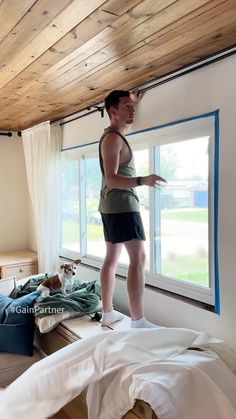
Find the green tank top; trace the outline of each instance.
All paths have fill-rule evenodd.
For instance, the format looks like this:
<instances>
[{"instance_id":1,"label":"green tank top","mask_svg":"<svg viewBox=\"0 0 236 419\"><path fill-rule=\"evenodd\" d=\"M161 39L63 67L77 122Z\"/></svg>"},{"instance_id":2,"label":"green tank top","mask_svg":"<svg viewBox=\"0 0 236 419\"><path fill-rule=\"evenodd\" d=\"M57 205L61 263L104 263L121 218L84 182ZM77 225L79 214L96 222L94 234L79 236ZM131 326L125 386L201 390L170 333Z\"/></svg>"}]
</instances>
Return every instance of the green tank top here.
<instances>
[{"instance_id":1,"label":"green tank top","mask_svg":"<svg viewBox=\"0 0 236 419\"><path fill-rule=\"evenodd\" d=\"M123 140L127 145L129 149L131 154L131 160L124 164L120 164L118 168L118 174L128 177L136 177L136 172L134 164L134 159L132 151L125 137L118 131L109 127L110 128L105 129L99 143L99 156L100 166L102 174L102 183L101 187L99 205L98 210L102 213L113 213L135 212L139 212L139 201L138 197L133 188L125 188L121 189L115 188L109 188L105 183L103 162L101 152L101 146L102 142L106 135L110 132L114 132L118 134Z\"/></svg>"}]
</instances>

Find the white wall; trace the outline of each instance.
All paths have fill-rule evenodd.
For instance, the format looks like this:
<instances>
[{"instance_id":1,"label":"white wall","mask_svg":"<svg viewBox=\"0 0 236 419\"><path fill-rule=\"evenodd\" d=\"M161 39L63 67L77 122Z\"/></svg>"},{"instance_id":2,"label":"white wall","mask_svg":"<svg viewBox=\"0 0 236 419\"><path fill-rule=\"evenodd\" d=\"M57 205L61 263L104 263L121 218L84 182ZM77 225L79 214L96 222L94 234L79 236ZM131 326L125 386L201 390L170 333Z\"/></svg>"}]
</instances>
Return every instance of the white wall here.
<instances>
[{"instance_id":1,"label":"white wall","mask_svg":"<svg viewBox=\"0 0 236 419\"><path fill-rule=\"evenodd\" d=\"M236 208L235 182L236 178L236 77L236 55L195 71L147 92L138 106L135 124L131 127L133 131L174 121L220 109L220 164L219 187L219 268L221 311L220 315L215 314L154 291L146 289L145 294L145 309L146 315L150 320L163 325L186 327L198 330L205 330L214 336L225 340L236 350L236 329L235 325L236 313L236 276L235 272L236 242L236 224L235 220ZM65 149L70 147L99 139L102 129L109 123L107 118L101 119L100 114L96 113L63 126L63 140ZM122 309L128 313L128 305L125 282L118 280L117 283L114 302ZM95 277L91 270L91 278Z\"/></svg>"},{"instance_id":2,"label":"white wall","mask_svg":"<svg viewBox=\"0 0 236 419\"><path fill-rule=\"evenodd\" d=\"M0 252L19 250L21 250L29 248L29 233L28 216L29 200L25 165L22 142L22 140L15 133L12 137L0 136L0 194L1 198L0 203Z\"/></svg>"}]
</instances>

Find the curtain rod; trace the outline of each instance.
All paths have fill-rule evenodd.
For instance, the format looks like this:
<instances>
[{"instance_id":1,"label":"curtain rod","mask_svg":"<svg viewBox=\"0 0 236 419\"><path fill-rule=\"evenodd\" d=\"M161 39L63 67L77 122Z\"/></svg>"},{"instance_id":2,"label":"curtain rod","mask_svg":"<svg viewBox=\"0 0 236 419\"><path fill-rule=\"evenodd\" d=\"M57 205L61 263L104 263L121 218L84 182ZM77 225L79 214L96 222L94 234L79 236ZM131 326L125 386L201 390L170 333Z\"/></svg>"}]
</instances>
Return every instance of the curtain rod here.
<instances>
[{"instance_id":1,"label":"curtain rod","mask_svg":"<svg viewBox=\"0 0 236 419\"><path fill-rule=\"evenodd\" d=\"M170 72L163 76L156 78L151 81L135 87L132 90L138 89L140 92L144 92L159 86L163 84L202 68L208 65L212 64L230 56L236 54L236 44L232 45L232 46L221 51L216 54L212 54L207 57L201 59L196 62L189 65L179 70ZM64 125L68 123L86 116L98 111L101 113L101 117L105 116L104 115L104 107L103 103L97 103L99 104L92 105L79 111L73 113L53 122L59 121L62 119L68 118L72 116L82 112L87 112L77 116L67 121L61 122L60 125ZM90 110L91 108L95 108L94 110Z\"/></svg>"},{"instance_id":2,"label":"curtain rod","mask_svg":"<svg viewBox=\"0 0 236 419\"><path fill-rule=\"evenodd\" d=\"M10 132L0 132L0 136L5 136L12 137L13 133L9 131ZM18 131L17 134L20 138L22 136L21 131Z\"/></svg>"},{"instance_id":3,"label":"curtain rod","mask_svg":"<svg viewBox=\"0 0 236 419\"><path fill-rule=\"evenodd\" d=\"M68 123L81 118L92 114L98 111L102 112L101 113L101 117L105 116L104 115L104 108L105 107L101 106L94 105L85 109L88 111L84 114L76 116L78 117L73 118L68 121L67 121L60 123L60 126L64 125ZM77 112L74 113L68 116L72 116L79 113ZM91 111L91 107L97 108Z\"/></svg>"},{"instance_id":4,"label":"curtain rod","mask_svg":"<svg viewBox=\"0 0 236 419\"><path fill-rule=\"evenodd\" d=\"M6 136L11 137L12 136L12 132L0 132L1 137L2 136Z\"/></svg>"}]
</instances>

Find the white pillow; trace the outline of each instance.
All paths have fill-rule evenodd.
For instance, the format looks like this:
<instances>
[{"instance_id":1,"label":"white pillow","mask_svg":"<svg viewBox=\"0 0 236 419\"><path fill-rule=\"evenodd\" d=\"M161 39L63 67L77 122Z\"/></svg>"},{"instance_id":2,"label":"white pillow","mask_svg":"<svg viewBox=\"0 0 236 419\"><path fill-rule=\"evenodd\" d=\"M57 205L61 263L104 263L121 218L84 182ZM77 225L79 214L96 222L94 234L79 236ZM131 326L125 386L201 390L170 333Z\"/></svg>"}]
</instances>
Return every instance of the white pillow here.
<instances>
[{"instance_id":1,"label":"white pillow","mask_svg":"<svg viewBox=\"0 0 236 419\"><path fill-rule=\"evenodd\" d=\"M35 322L38 327L40 332L42 333L46 333L51 331L52 330L60 323L64 320L76 317L80 317L84 315L83 313L73 310L67 311L69 310L64 310L61 312L57 313L42 317L43 318L35 317ZM95 312L103 310L102 309L102 302L100 299L100 301L95 311Z\"/></svg>"},{"instance_id":2,"label":"white pillow","mask_svg":"<svg viewBox=\"0 0 236 419\"><path fill-rule=\"evenodd\" d=\"M8 278L0 279L0 294L4 295L5 296L9 296L14 289L16 285L16 278L13 276Z\"/></svg>"},{"instance_id":3,"label":"white pillow","mask_svg":"<svg viewBox=\"0 0 236 419\"><path fill-rule=\"evenodd\" d=\"M42 333L46 333L51 331L52 330L60 323L64 320L71 318L76 317L82 316L83 314L79 312L74 310L69 311L67 310L62 311L64 312L52 314L48 316L45 316L41 318L37 317L35 318L35 322L38 327L40 332Z\"/></svg>"}]
</instances>

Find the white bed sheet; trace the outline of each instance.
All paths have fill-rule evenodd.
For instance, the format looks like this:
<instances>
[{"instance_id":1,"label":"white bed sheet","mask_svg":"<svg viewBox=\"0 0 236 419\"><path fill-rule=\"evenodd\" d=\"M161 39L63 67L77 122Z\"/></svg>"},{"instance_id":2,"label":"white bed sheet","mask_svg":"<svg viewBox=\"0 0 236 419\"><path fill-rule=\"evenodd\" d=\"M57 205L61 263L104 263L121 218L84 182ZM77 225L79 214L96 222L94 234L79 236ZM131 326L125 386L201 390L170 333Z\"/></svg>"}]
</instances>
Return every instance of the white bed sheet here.
<instances>
[{"instance_id":1,"label":"white bed sheet","mask_svg":"<svg viewBox=\"0 0 236 419\"><path fill-rule=\"evenodd\" d=\"M149 403L160 419L236 419L236 377L234 373L236 369L236 354L228 349L224 343L187 329L165 328L161 329L144 329L124 331L109 331L74 343L53 354L34 365L6 389L0 392L0 417L6 419L41 419L48 418L79 394L84 388L88 387L89 419L116 419L122 417L133 405L135 399L141 399ZM187 349L193 346L205 348L203 352Z\"/></svg>"}]
</instances>

